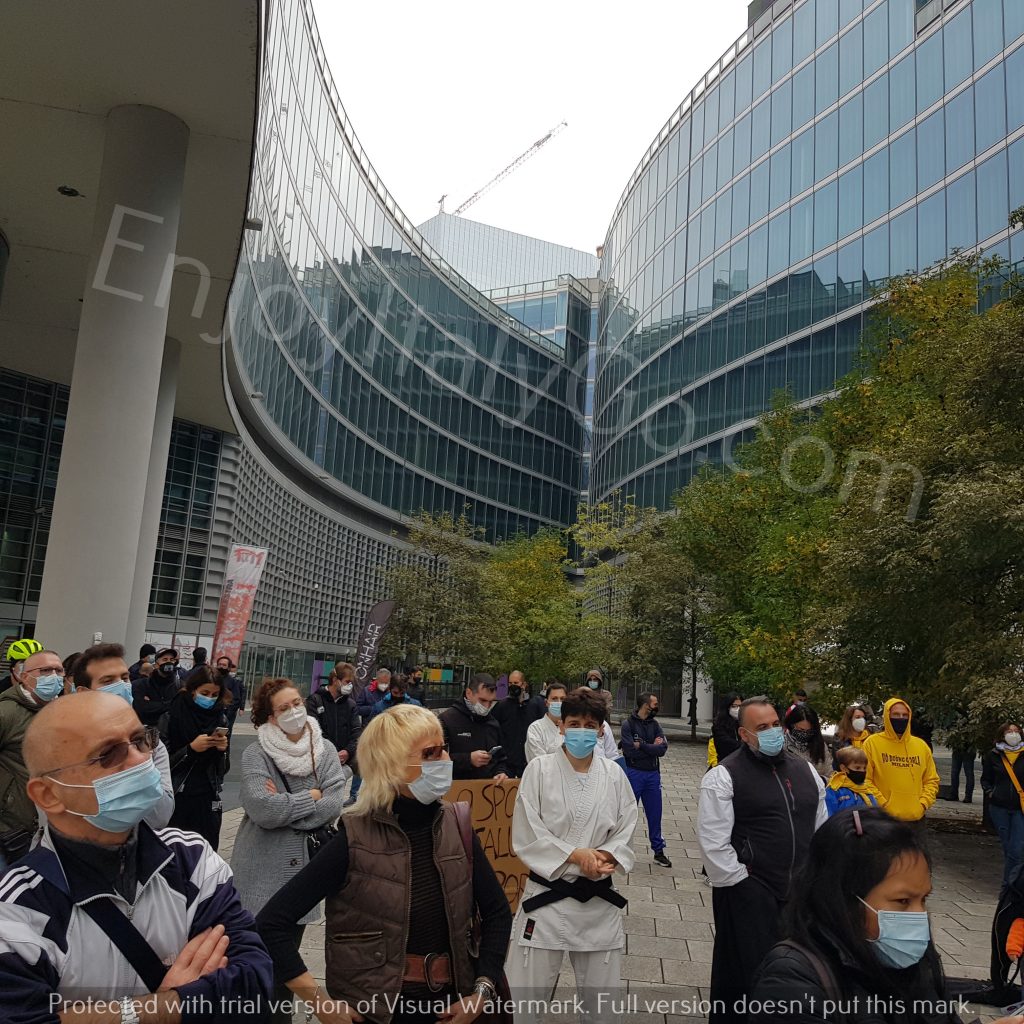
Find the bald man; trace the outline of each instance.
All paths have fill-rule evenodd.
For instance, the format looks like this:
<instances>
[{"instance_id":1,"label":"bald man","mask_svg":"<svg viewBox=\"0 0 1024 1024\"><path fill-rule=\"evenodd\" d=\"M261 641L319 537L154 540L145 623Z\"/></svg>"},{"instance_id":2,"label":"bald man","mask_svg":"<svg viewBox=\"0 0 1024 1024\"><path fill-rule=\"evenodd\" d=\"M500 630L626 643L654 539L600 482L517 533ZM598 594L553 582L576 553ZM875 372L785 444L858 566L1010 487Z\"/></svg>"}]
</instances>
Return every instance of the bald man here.
<instances>
[{"instance_id":1,"label":"bald man","mask_svg":"<svg viewBox=\"0 0 1024 1024\"><path fill-rule=\"evenodd\" d=\"M200 836L174 829L152 830L142 819L161 798L161 780L152 760L156 732L143 726L126 700L109 693L75 692L40 710L27 730L23 748L29 776L27 794L48 819L41 843L0 879L0 1020L29 1024L183 1024L202 1021L240 1023L254 1019L252 1004L268 997L273 967L249 914L242 909L227 865Z\"/></svg>"},{"instance_id":2,"label":"bald man","mask_svg":"<svg viewBox=\"0 0 1024 1024\"><path fill-rule=\"evenodd\" d=\"M17 684L0 694L0 871L27 853L37 826L36 810L24 790L28 777L23 755L23 740L29 724L40 709L64 692L64 669L60 658L54 651L44 650L33 654L24 660Z\"/></svg>"},{"instance_id":3,"label":"bald man","mask_svg":"<svg viewBox=\"0 0 1024 1024\"><path fill-rule=\"evenodd\" d=\"M509 776L520 777L525 769L527 761L525 749L527 732L534 719L530 701L530 689L522 670L512 670L508 676L508 696L494 705L492 712L494 718L500 724L502 744L509 768Z\"/></svg>"}]
</instances>

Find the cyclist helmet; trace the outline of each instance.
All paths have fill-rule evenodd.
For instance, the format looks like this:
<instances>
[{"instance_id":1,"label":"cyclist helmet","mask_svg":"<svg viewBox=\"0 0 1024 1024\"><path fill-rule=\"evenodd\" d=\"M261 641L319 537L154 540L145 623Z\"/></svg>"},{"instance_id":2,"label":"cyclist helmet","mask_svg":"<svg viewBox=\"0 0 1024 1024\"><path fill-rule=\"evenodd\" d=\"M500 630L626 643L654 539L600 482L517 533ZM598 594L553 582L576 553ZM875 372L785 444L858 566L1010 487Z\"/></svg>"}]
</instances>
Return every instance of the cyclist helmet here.
<instances>
[{"instance_id":1,"label":"cyclist helmet","mask_svg":"<svg viewBox=\"0 0 1024 1024\"><path fill-rule=\"evenodd\" d=\"M8 648L7 655L8 661L22 661L44 649L36 639L25 638L14 641Z\"/></svg>"}]
</instances>

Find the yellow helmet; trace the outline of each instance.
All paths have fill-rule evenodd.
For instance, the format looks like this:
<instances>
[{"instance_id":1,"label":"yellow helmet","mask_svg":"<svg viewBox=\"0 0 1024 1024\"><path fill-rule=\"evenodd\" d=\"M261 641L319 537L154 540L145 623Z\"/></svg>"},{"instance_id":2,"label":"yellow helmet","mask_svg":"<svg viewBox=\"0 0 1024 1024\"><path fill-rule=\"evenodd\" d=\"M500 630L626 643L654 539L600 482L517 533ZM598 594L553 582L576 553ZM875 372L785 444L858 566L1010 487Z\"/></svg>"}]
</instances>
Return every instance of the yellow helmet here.
<instances>
[{"instance_id":1,"label":"yellow helmet","mask_svg":"<svg viewBox=\"0 0 1024 1024\"><path fill-rule=\"evenodd\" d=\"M40 643L34 639L27 638L17 640L10 644L7 651L7 657L8 661L22 661L44 649Z\"/></svg>"}]
</instances>

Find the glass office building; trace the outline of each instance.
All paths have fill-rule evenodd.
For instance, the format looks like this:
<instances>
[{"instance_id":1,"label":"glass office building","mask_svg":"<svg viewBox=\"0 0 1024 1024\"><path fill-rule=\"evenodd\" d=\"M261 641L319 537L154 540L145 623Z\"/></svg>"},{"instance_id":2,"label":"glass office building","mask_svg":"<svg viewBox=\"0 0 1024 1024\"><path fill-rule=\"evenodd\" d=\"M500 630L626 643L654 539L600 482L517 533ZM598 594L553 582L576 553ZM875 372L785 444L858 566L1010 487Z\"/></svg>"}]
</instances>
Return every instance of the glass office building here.
<instances>
[{"instance_id":1,"label":"glass office building","mask_svg":"<svg viewBox=\"0 0 1024 1024\"><path fill-rule=\"evenodd\" d=\"M308 0L278 0L269 19L250 212L263 229L248 232L231 298L231 376L235 401L257 441L281 451L307 476L311 492L325 491L339 510L396 529L416 511L466 513L490 541L572 519L579 493L584 356L575 333L550 336L527 327L470 285L431 250L377 178L347 119L328 71Z\"/></svg>"},{"instance_id":2,"label":"glass office building","mask_svg":"<svg viewBox=\"0 0 1024 1024\"><path fill-rule=\"evenodd\" d=\"M662 508L705 462L723 462L781 388L808 402L828 393L853 364L872 290L894 274L926 267L952 250L979 247L1016 261L1024 255L1024 235L1007 230L1008 212L1024 202L1024 5L1020 0L778 0L773 4L757 1L749 28L686 97L646 154L619 202L606 237L601 268L601 309L592 491L597 499L618 491Z\"/></svg>"}]
</instances>

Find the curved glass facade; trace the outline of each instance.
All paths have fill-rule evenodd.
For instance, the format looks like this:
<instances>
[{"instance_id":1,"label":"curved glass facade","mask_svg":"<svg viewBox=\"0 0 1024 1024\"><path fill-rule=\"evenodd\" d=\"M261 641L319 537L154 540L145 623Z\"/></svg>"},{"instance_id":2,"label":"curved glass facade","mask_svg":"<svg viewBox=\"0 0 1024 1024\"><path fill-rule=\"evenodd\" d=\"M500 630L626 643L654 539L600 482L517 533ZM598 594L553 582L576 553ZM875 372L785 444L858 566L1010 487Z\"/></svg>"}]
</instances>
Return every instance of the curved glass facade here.
<instances>
[{"instance_id":1,"label":"curved glass facade","mask_svg":"<svg viewBox=\"0 0 1024 1024\"><path fill-rule=\"evenodd\" d=\"M573 333L551 338L530 330L469 285L432 252L378 180L349 125L329 73L308 0L276 0L268 18L250 216L262 222L262 231L248 231L231 298L232 358L247 395L235 395L241 407L256 403L297 466L332 485L346 500L396 521L421 509L467 514L492 539L573 519L579 490L585 345Z\"/></svg>"},{"instance_id":2,"label":"curved glass facade","mask_svg":"<svg viewBox=\"0 0 1024 1024\"><path fill-rule=\"evenodd\" d=\"M609 226L602 257L600 335L591 491L598 500L617 490L662 508L705 462L722 462L780 388L805 401L828 393L853 364L871 290L893 274L925 267L957 248L983 247L1016 261L1024 257L1023 235L1008 232L1007 213L1024 202L1024 7L1022 0L963 0L943 5L912 0L779 0L726 54L683 102L635 172Z\"/></svg>"}]
</instances>

